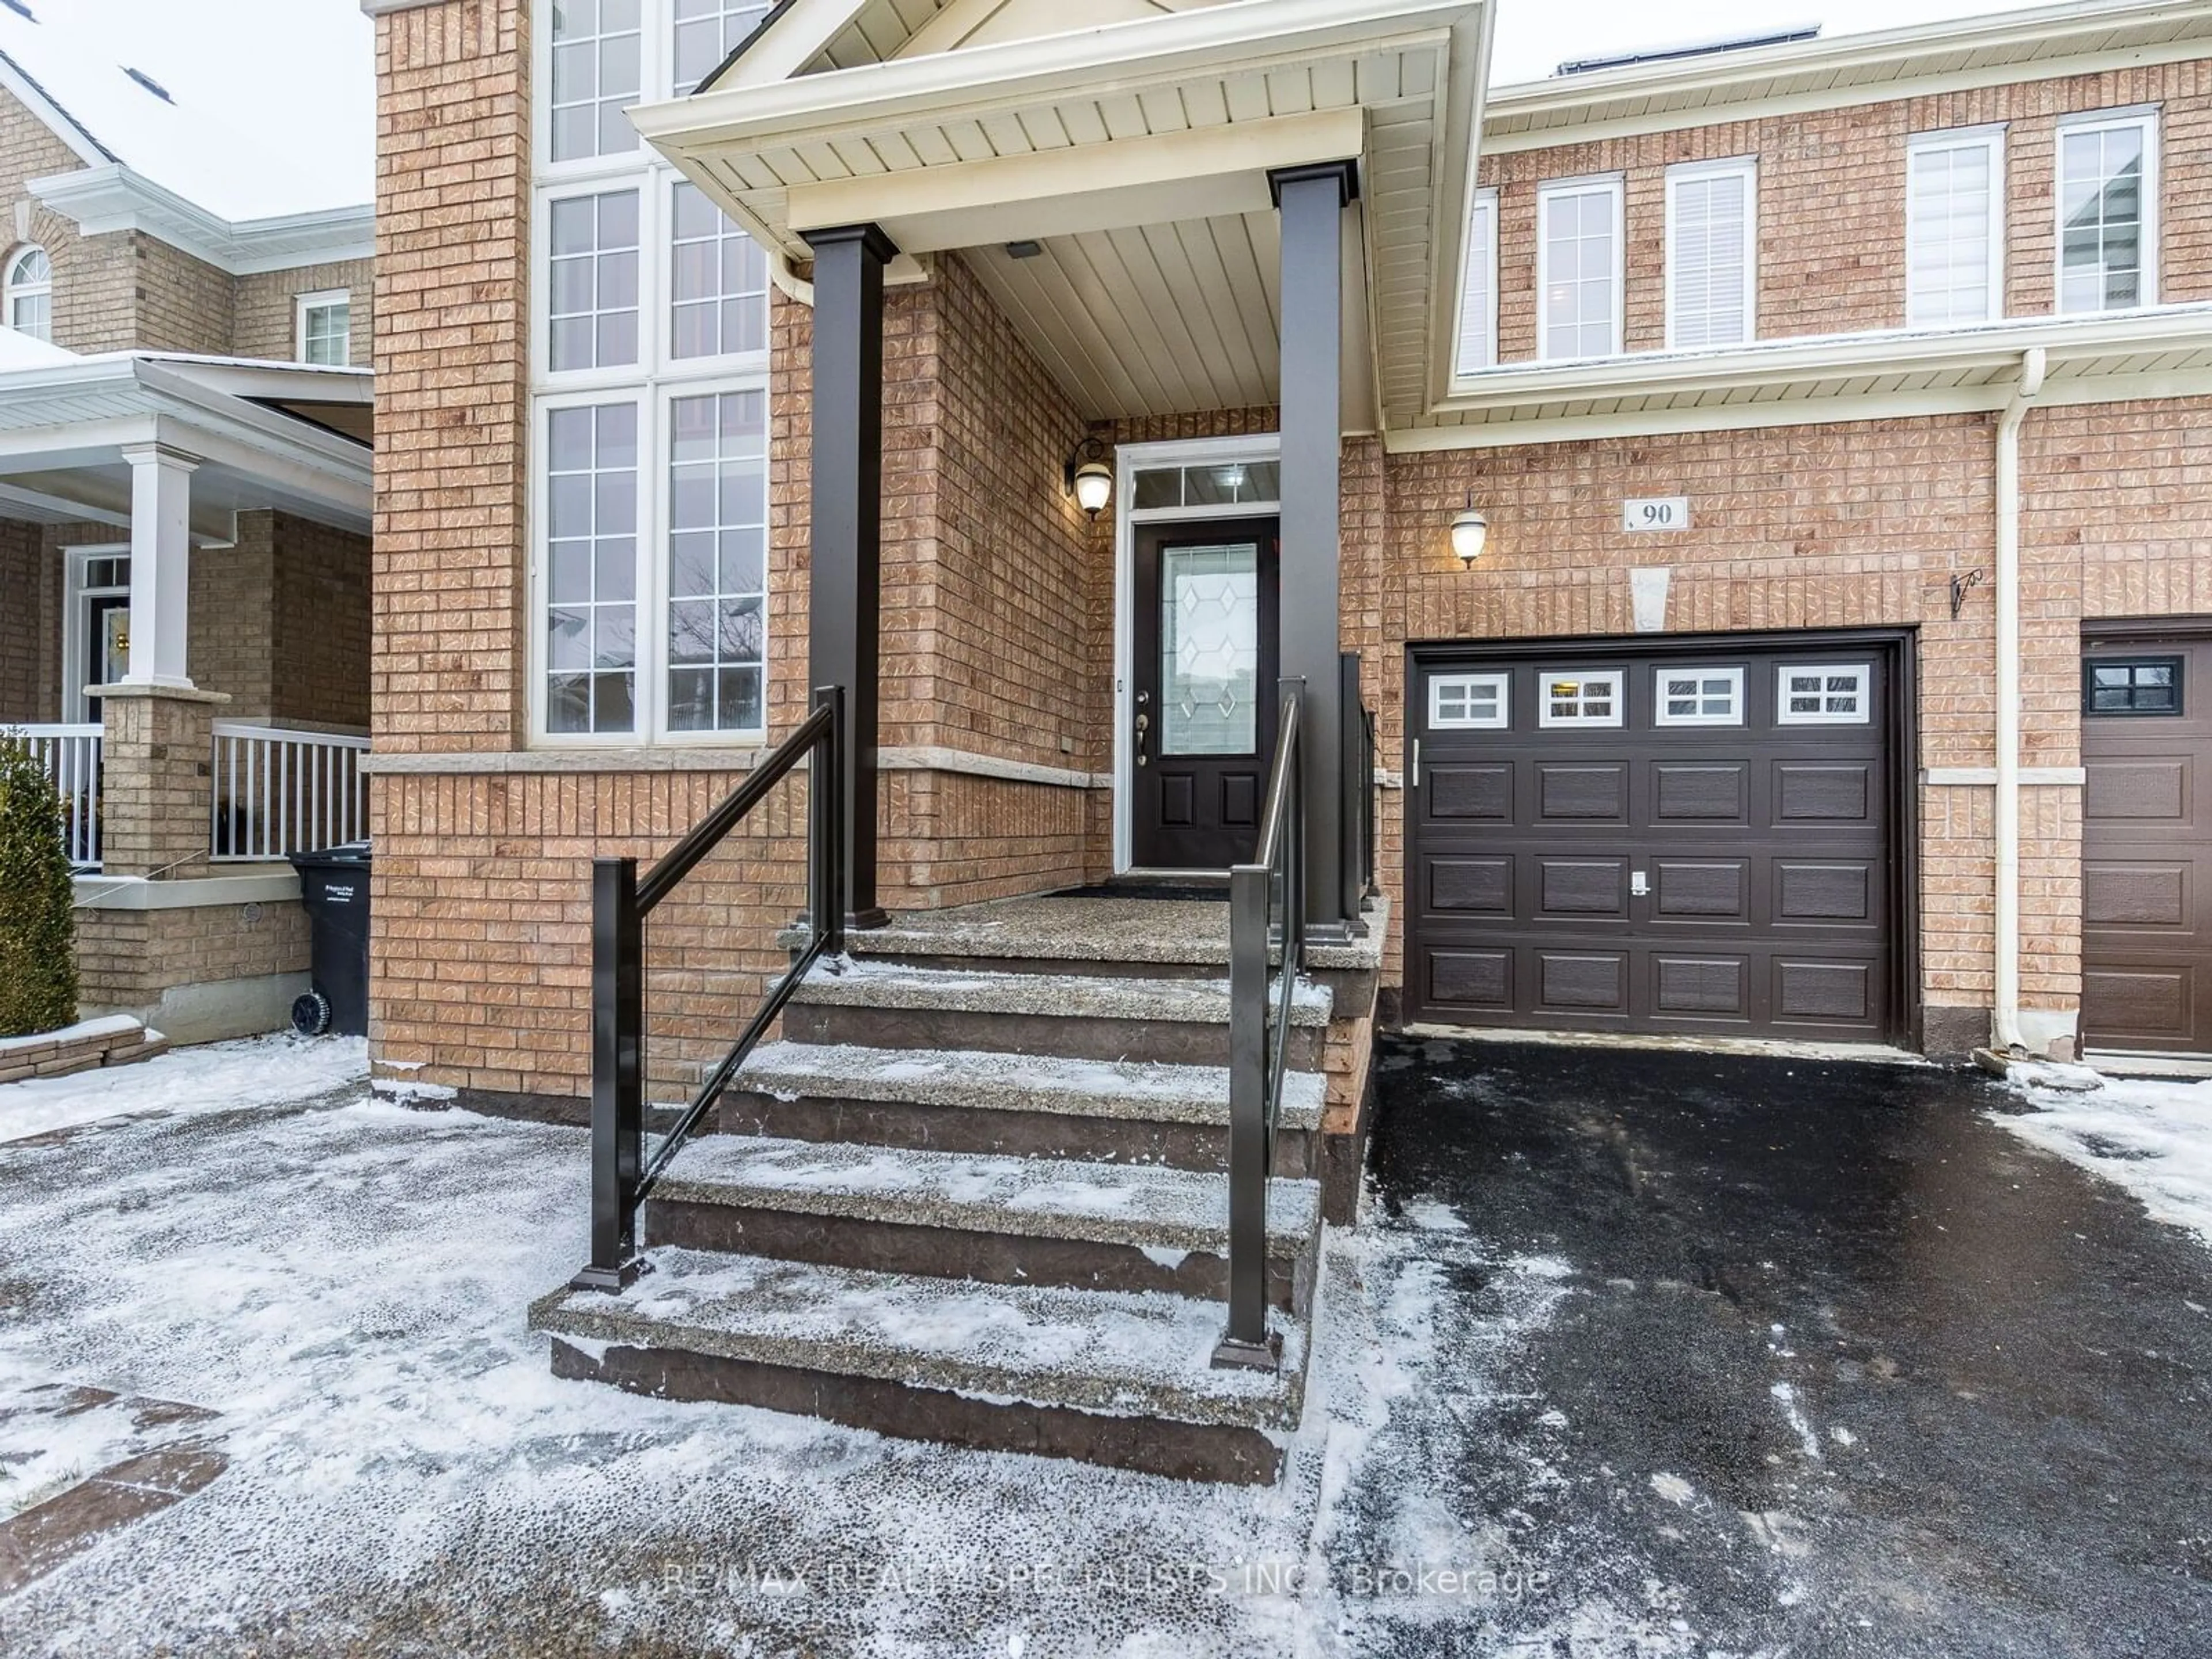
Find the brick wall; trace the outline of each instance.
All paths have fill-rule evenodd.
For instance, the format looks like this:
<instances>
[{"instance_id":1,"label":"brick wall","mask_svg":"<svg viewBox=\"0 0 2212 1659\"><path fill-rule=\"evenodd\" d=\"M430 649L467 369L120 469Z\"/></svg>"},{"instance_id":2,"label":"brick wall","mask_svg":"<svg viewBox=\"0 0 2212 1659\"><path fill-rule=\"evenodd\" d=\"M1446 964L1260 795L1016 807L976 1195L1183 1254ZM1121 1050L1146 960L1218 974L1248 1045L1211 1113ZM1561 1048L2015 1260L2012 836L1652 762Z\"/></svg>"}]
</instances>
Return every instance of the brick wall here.
<instances>
[{"instance_id":1,"label":"brick wall","mask_svg":"<svg viewBox=\"0 0 2212 1659\"><path fill-rule=\"evenodd\" d=\"M46 558L40 526L12 520L0 520L0 726L48 721L56 717L47 702L43 667L44 638L56 621L44 602L43 566Z\"/></svg>"},{"instance_id":2,"label":"brick wall","mask_svg":"<svg viewBox=\"0 0 2212 1659\"><path fill-rule=\"evenodd\" d=\"M1761 337L1902 327L1905 319L1905 267L1906 139L1917 132L2006 122L2007 312L2013 316L2047 315L2054 309L2055 126L2062 113L2155 103L2161 106L2161 301L2212 298L2212 194L2194 162L2212 137L2212 62L2197 61L1712 125L1483 157L1480 181L1499 190L1499 362L1525 362L1536 357L1536 191L1540 181L1613 172L1626 173L1626 347L1637 351L1664 346L1664 169L1675 163L1750 155L1759 158L1757 328Z\"/></svg>"},{"instance_id":3,"label":"brick wall","mask_svg":"<svg viewBox=\"0 0 2212 1659\"><path fill-rule=\"evenodd\" d=\"M76 945L82 1006L88 1009L143 1007L159 1002L164 992L176 987L205 985L307 970L308 932L304 906L297 899L153 910L88 908L77 911Z\"/></svg>"},{"instance_id":4,"label":"brick wall","mask_svg":"<svg viewBox=\"0 0 2212 1659\"><path fill-rule=\"evenodd\" d=\"M1894 625L1919 630L1920 767L1987 767L1994 764L1994 613L1986 586L1950 618L1950 575L1994 562L1993 420L1966 416L1377 458L1370 443L1346 450L1345 641L1367 661L1366 695L1379 711L1382 766L1403 766L1402 649L1407 641L1622 635L1632 629L1628 570L1661 564L1673 570L1668 627L1673 633ZM2031 413L2023 437L2023 765L2066 768L2079 764L2079 635L2082 617L2212 615L2212 569L2203 558L2203 526L2212 514L2212 450L2201 404L2119 404ZM1985 785L1924 787L1920 793L1923 993L1930 1007L1987 1009L1992 998L1993 793ZM2028 1007L2072 1007L2079 999L2080 790L2058 785L2027 788L2022 806L2023 1000ZM1695 503L1694 527L1659 546L1620 532L1616 503L1626 496L1687 493ZM1449 551L1448 524L1472 488L1492 521L1489 553L1476 572L1464 573ZM1399 893L1402 794L1385 792L1379 836L1385 884ZM1395 939L1386 978L1398 982L1401 967Z\"/></svg>"},{"instance_id":5,"label":"brick wall","mask_svg":"<svg viewBox=\"0 0 2212 1659\"><path fill-rule=\"evenodd\" d=\"M367 729L370 718L370 542L367 538L280 513L273 516L270 653L271 716L280 723Z\"/></svg>"},{"instance_id":6,"label":"brick wall","mask_svg":"<svg viewBox=\"0 0 2212 1659\"><path fill-rule=\"evenodd\" d=\"M374 684L380 745L391 750L510 749L527 734L524 673L528 245L530 199L528 13L521 0L447 0L447 3L388 14L377 19L379 173L374 309L386 320L375 344L380 404L376 467Z\"/></svg>"},{"instance_id":7,"label":"brick wall","mask_svg":"<svg viewBox=\"0 0 2212 1659\"><path fill-rule=\"evenodd\" d=\"M258 510L238 514L235 544L226 548L198 548L191 552L187 649L187 672L198 688L227 694L232 701L221 710L222 720L265 724L272 711L271 599L276 570L274 514Z\"/></svg>"},{"instance_id":8,"label":"brick wall","mask_svg":"<svg viewBox=\"0 0 2212 1659\"><path fill-rule=\"evenodd\" d=\"M374 266L369 259L322 264L241 276L236 281L232 349L239 356L283 361L295 361L299 354L297 300L301 295L343 289L349 293L350 332L349 361L355 365L368 365L373 342Z\"/></svg>"}]
</instances>

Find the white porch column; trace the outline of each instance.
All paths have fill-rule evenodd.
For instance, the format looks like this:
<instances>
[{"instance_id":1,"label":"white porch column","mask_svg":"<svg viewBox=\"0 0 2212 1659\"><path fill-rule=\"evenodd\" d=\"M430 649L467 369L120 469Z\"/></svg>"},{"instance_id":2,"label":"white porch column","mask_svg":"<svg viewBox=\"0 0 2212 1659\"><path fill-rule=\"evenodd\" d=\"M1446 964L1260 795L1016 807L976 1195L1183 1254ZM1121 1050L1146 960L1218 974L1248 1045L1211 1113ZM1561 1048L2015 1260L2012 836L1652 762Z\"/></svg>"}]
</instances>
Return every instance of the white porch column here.
<instances>
[{"instance_id":1,"label":"white porch column","mask_svg":"<svg viewBox=\"0 0 2212 1659\"><path fill-rule=\"evenodd\" d=\"M130 637L125 684L191 689L187 658L190 561L189 522L191 478L198 459L157 443L124 448L122 453L132 468L131 546Z\"/></svg>"}]
</instances>

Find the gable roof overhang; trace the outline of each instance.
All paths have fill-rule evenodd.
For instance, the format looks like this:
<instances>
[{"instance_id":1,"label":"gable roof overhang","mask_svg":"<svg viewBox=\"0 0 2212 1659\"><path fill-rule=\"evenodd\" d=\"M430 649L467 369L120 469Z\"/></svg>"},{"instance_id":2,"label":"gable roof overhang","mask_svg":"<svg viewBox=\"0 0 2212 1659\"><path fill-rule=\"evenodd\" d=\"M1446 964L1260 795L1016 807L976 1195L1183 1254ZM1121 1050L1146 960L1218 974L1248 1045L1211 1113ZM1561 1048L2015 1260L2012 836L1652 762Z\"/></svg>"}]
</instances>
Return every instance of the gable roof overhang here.
<instances>
[{"instance_id":1,"label":"gable roof overhang","mask_svg":"<svg viewBox=\"0 0 2212 1659\"><path fill-rule=\"evenodd\" d=\"M2065 3L1586 71L1496 88L1486 102L1482 149L1499 154L1636 136L1683 128L2168 63L2203 57L2212 27L2212 0L2066 0Z\"/></svg>"},{"instance_id":2,"label":"gable roof overhang","mask_svg":"<svg viewBox=\"0 0 2212 1659\"><path fill-rule=\"evenodd\" d=\"M1092 417L1163 414L1271 402L1278 388L1278 237L1267 177L1276 168L1346 159L1359 164L1362 194L1347 240L1347 430L1370 430L1412 419L1449 390L1469 185L1489 49L1490 0L1231 0L1032 37L951 45L923 19L902 41L915 54L822 69L823 52L871 8L854 0L791 0L700 93L631 112L644 137L772 250L804 260L807 230L872 221L908 254L960 249L1064 387ZM1042 257L1017 258L1006 245L1029 241Z\"/></svg>"},{"instance_id":3,"label":"gable roof overhang","mask_svg":"<svg viewBox=\"0 0 2212 1659\"><path fill-rule=\"evenodd\" d=\"M2212 304L2195 303L2086 317L2036 319L1941 331L1892 331L1776 340L1711 350L1643 353L1580 363L1510 364L1463 376L1459 392L1413 426L1387 434L1392 452L1513 447L1768 427L1983 413L2002 410L2018 386L2026 354L2040 348L2047 362L2038 406L2212 397Z\"/></svg>"},{"instance_id":4,"label":"gable roof overhang","mask_svg":"<svg viewBox=\"0 0 2212 1659\"><path fill-rule=\"evenodd\" d=\"M125 448L155 442L192 456L201 463L192 483L191 535L201 544L228 544L238 511L271 507L362 534L370 526L374 380L369 371L166 354L119 352L0 372L0 517L129 525L131 481Z\"/></svg>"}]
</instances>

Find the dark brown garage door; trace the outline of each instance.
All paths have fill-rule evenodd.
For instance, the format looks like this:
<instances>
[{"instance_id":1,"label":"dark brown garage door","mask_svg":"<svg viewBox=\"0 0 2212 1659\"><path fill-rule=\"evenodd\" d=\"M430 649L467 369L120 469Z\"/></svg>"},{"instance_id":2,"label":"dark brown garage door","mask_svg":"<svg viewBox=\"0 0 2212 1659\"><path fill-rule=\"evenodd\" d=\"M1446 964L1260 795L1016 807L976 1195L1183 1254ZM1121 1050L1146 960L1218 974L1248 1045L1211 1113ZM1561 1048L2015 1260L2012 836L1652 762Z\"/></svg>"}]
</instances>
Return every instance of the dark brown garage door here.
<instances>
[{"instance_id":1,"label":"dark brown garage door","mask_svg":"<svg viewBox=\"0 0 2212 1659\"><path fill-rule=\"evenodd\" d=\"M1893 638L1747 650L1723 640L1698 641L1693 653L1560 647L1507 655L1419 649L1410 680L1419 765L1412 784L1407 997L1412 1018L1454 1024L1881 1041L1899 1031L1893 865L1896 641Z\"/></svg>"},{"instance_id":2,"label":"dark brown garage door","mask_svg":"<svg viewBox=\"0 0 2212 1659\"><path fill-rule=\"evenodd\" d=\"M2212 725L2212 643L2203 639L2137 635L2084 640L2082 740L2085 769L2082 876L2084 1043L2106 1052L2212 1052L2212 804L2199 793Z\"/></svg>"}]
</instances>

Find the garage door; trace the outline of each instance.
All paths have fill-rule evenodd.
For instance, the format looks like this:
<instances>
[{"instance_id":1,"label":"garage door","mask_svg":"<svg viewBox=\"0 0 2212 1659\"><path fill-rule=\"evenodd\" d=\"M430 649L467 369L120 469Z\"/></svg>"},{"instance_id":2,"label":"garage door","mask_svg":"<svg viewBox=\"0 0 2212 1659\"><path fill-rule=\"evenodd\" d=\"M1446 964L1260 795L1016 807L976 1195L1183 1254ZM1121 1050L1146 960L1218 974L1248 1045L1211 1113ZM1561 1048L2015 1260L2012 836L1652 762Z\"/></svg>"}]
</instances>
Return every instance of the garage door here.
<instances>
[{"instance_id":1,"label":"garage door","mask_svg":"<svg viewBox=\"0 0 2212 1659\"><path fill-rule=\"evenodd\" d=\"M1712 640L1683 652L1551 649L1540 655L1417 651L1411 681L1418 751L1412 787L1407 1000L1412 1018L1452 1024L1862 1040L1894 1038L1899 1024L1893 864L1894 637L1870 644L1747 650Z\"/></svg>"},{"instance_id":2,"label":"garage door","mask_svg":"<svg viewBox=\"0 0 2212 1659\"><path fill-rule=\"evenodd\" d=\"M2138 637L2084 641L2082 747L2085 772L2082 866L2084 1042L2106 1052L2212 1052L2212 805L2200 793L2208 742L2211 742L2212 643L2200 640Z\"/></svg>"}]
</instances>

